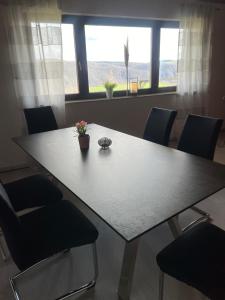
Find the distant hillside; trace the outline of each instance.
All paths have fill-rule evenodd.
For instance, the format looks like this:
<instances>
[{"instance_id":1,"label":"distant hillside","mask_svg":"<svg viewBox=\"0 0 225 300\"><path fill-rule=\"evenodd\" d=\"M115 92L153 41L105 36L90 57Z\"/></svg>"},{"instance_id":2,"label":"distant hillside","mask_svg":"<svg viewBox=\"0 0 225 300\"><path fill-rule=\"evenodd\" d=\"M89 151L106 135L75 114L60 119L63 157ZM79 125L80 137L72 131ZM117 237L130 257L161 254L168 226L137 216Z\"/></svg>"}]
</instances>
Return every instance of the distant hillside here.
<instances>
[{"instance_id":1,"label":"distant hillside","mask_svg":"<svg viewBox=\"0 0 225 300\"><path fill-rule=\"evenodd\" d=\"M118 84L126 82L126 70L123 62L106 62L88 62L88 70L89 82L90 86L101 86L108 80L113 82L117 82ZM138 78L139 80L148 81L151 76L150 72L151 68L150 64L146 63L129 63L129 78ZM170 82L176 81L177 69L176 61L162 61L160 68L160 81L165 82ZM72 86L74 86L74 70L76 67L74 62L64 61L65 75L65 85L68 89Z\"/></svg>"},{"instance_id":2,"label":"distant hillside","mask_svg":"<svg viewBox=\"0 0 225 300\"><path fill-rule=\"evenodd\" d=\"M114 63L106 62L89 62L88 67L89 82L91 86L96 86L101 85L106 81L108 80L113 82L122 83L126 82L126 70L123 62L112 62ZM150 64L140 63L130 63L129 66L129 78L137 78L137 77L143 80L148 80L150 77Z\"/></svg>"}]
</instances>

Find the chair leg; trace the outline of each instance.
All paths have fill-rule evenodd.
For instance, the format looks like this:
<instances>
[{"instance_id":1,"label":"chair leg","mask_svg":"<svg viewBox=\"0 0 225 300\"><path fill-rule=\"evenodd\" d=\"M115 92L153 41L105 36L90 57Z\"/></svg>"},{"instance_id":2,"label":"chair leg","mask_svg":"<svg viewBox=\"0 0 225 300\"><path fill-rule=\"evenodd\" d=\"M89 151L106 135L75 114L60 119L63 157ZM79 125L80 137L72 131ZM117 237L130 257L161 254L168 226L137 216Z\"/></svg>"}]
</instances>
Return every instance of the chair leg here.
<instances>
[{"instance_id":1,"label":"chair leg","mask_svg":"<svg viewBox=\"0 0 225 300\"><path fill-rule=\"evenodd\" d=\"M209 220L210 218L210 214L195 206L194 205L191 209L196 212L199 213L199 214L204 216L208 218Z\"/></svg>"},{"instance_id":2,"label":"chair leg","mask_svg":"<svg viewBox=\"0 0 225 300\"><path fill-rule=\"evenodd\" d=\"M202 222L211 221L212 219L209 213L206 212L202 210L195 206L191 207L192 210L197 213L201 215L202 217L199 218L195 220L182 229L182 231L185 231Z\"/></svg>"},{"instance_id":3,"label":"chair leg","mask_svg":"<svg viewBox=\"0 0 225 300\"><path fill-rule=\"evenodd\" d=\"M93 257L94 271L94 280L96 283L98 276L99 272L98 265L98 261L97 248L96 243L93 243L92 246Z\"/></svg>"},{"instance_id":4,"label":"chair leg","mask_svg":"<svg viewBox=\"0 0 225 300\"><path fill-rule=\"evenodd\" d=\"M74 290L63 295L58 298L54 299L57 300L64 300L70 297L83 291L89 290L91 288L95 286L98 275L98 261L97 254L96 243L92 244L93 259L94 271L94 275L93 279L89 282ZM25 270L10 278L10 283L13 293L15 300L22 300L21 296L20 295L16 286L16 280L23 276L25 273L32 269L33 269L43 263L43 262L48 260L48 258L39 262ZM62 254L64 255L68 253L68 251L63 251ZM58 258L59 256L55 257Z\"/></svg>"},{"instance_id":5,"label":"chair leg","mask_svg":"<svg viewBox=\"0 0 225 300\"><path fill-rule=\"evenodd\" d=\"M178 217L180 216L176 216L168 220L168 224L173 235L173 236L175 239L182 234L182 228L180 226Z\"/></svg>"},{"instance_id":6,"label":"chair leg","mask_svg":"<svg viewBox=\"0 0 225 300\"><path fill-rule=\"evenodd\" d=\"M168 224L172 233L174 237L175 238L176 238L180 235L187 230L191 229L194 226L202 222L209 221L213 220L212 219L210 216L210 214L202 210L195 206L191 207L191 209L195 212L201 215L201 217L195 220L183 228L180 226L178 218L180 216L176 216L168 220Z\"/></svg>"},{"instance_id":7,"label":"chair leg","mask_svg":"<svg viewBox=\"0 0 225 300\"><path fill-rule=\"evenodd\" d=\"M3 236L2 231L0 228L0 251L3 261L5 262L7 259L4 248L1 241L1 237Z\"/></svg>"},{"instance_id":8,"label":"chair leg","mask_svg":"<svg viewBox=\"0 0 225 300\"><path fill-rule=\"evenodd\" d=\"M159 276L159 291L158 300L163 300L164 296L164 274L160 269L159 273L160 271Z\"/></svg>"}]
</instances>

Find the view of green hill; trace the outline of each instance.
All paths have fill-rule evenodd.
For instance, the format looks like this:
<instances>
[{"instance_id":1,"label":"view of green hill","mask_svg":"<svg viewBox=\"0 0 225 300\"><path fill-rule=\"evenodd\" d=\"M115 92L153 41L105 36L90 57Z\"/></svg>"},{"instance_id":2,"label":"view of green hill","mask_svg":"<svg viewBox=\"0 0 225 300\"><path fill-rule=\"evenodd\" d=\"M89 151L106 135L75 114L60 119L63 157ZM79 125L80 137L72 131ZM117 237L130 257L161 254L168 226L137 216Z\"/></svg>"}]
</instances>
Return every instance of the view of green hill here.
<instances>
[{"instance_id":1,"label":"view of green hill","mask_svg":"<svg viewBox=\"0 0 225 300\"><path fill-rule=\"evenodd\" d=\"M88 62L88 70L89 84L90 92L96 92L105 91L104 84L106 81L117 82L117 90L121 90L126 89L126 70L123 62L94 62L90 61L92 62ZM150 79L151 75L150 72L151 68L150 64L146 63L129 63L129 78L137 78L140 83L142 88L146 88L150 87ZM160 86L171 86L176 85L177 71L177 61L161 61L160 66ZM75 62L64 61L64 65L65 75L64 77L65 81L66 93L72 93L77 92L78 89L76 85L75 74L76 66Z\"/></svg>"}]
</instances>

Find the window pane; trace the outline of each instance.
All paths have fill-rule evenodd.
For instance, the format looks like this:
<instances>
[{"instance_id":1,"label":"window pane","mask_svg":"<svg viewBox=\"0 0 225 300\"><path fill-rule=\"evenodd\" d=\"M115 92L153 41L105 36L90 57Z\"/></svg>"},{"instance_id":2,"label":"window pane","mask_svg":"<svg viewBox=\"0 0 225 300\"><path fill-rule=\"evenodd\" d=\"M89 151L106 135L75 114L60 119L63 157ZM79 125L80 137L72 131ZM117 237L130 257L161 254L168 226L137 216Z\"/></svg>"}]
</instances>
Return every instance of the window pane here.
<instances>
[{"instance_id":1,"label":"window pane","mask_svg":"<svg viewBox=\"0 0 225 300\"><path fill-rule=\"evenodd\" d=\"M161 28L160 47L160 60L159 81L159 87L163 87L176 86L177 84L177 67L178 51L178 47L179 29L177 28Z\"/></svg>"},{"instance_id":2,"label":"window pane","mask_svg":"<svg viewBox=\"0 0 225 300\"><path fill-rule=\"evenodd\" d=\"M62 24L62 36L63 50L64 72L64 80L65 94L74 94L79 93L77 74L77 66L76 59L75 46L74 35L73 24Z\"/></svg>"},{"instance_id":3,"label":"window pane","mask_svg":"<svg viewBox=\"0 0 225 300\"><path fill-rule=\"evenodd\" d=\"M89 92L105 92L104 83L107 81L113 82L117 84L116 90L126 90L126 70L124 62L124 43L125 45L128 37L129 44L129 78L138 78L141 88L149 88L151 80L150 69L151 71L151 28L135 27L105 26L87 25L86 24L85 29L87 55L89 87Z\"/></svg>"}]
</instances>

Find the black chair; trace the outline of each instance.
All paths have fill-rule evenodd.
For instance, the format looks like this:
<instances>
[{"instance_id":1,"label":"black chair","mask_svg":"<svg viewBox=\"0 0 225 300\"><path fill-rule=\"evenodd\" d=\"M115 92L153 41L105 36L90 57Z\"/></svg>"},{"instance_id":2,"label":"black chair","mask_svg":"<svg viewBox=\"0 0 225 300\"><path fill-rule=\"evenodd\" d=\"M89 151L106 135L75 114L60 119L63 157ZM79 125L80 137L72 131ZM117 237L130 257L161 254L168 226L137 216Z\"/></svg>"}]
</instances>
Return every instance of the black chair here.
<instances>
[{"instance_id":1,"label":"black chair","mask_svg":"<svg viewBox=\"0 0 225 300\"><path fill-rule=\"evenodd\" d=\"M224 120L210 117L189 114L187 118L177 147L178 150L199 156L206 159L212 160L213 158L217 141L223 121ZM182 229L182 231L180 227L179 229L178 216L169 221L170 228L176 238L181 232L186 230L200 222L210 220L210 215L206 212L202 210L195 206L194 205L191 209L195 212L201 215L201 217L195 220Z\"/></svg>"},{"instance_id":2,"label":"black chair","mask_svg":"<svg viewBox=\"0 0 225 300\"><path fill-rule=\"evenodd\" d=\"M49 131L58 129L58 126L51 106L42 106L36 108L24 109L24 113L26 120L28 129L28 133L31 134Z\"/></svg>"},{"instance_id":3,"label":"black chair","mask_svg":"<svg viewBox=\"0 0 225 300\"><path fill-rule=\"evenodd\" d=\"M34 175L29 177L23 178L16 181L5 184L3 186L10 199L13 208L15 212L20 212L26 209L56 204L63 198L61 191L50 181L44 176L40 175ZM2 257L5 262L6 256L3 246L0 242L0 250Z\"/></svg>"},{"instance_id":4,"label":"black chair","mask_svg":"<svg viewBox=\"0 0 225 300\"><path fill-rule=\"evenodd\" d=\"M81 287L62 296L57 299L64 299L77 293L93 287L95 284L98 273L96 245L95 244L98 234L96 229L86 217L67 200L60 201L52 206L50 205L43 207L19 217L15 213L13 206L7 193L2 184L0 184L0 225L3 231L9 250L14 261L21 272L10 279L11 286L16 300L20 300L21 298L16 286L16 281L32 268L36 267L44 261L53 256L58 257L56 254L63 253L68 253L68 250L74 247L78 247L89 244L92 245L94 262L94 279Z\"/></svg>"},{"instance_id":5,"label":"black chair","mask_svg":"<svg viewBox=\"0 0 225 300\"><path fill-rule=\"evenodd\" d=\"M34 108L24 109L24 113L25 117L27 123L28 133L31 134L39 133L58 129L58 126L51 106L41 106ZM46 175L51 179L51 175L45 171L44 172L42 167L33 161L30 163L30 167L36 172L37 171L42 173Z\"/></svg>"},{"instance_id":6,"label":"black chair","mask_svg":"<svg viewBox=\"0 0 225 300\"><path fill-rule=\"evenodd\" d=\"M169 140L170 135L173 124L177 114L177 111L173 110L159 108L153 107L148 117L143 137L146 140L159 144L166 146L168 146Z\"/></svg>"},{"instance_id":7,"label":"black chair","mask_svg":"<svg viewBox=\"0 0 225 300\"><path fill-rule=\"evenodd\" d=\"M223 121L224 120L210 117L195 115L188 115L178 144L177 149L191 154L197 155L210 160L213 160L216 145L217 141Z\"/></svg>"},{"instance_id":8,"label":"black chair","mask_svg":"<svg viewBox=\"0 0 225 300\"><path fill-rule=\"evenodd\" d=\"M164 273L165 273L195 288L212 300L225 300L225 231L209 223L205 222L197 225L180 236L157 255L157 262L162 272L160 275L159 296L159 300L163 300L163 289Z\"/></svg>"}]
</instances>

